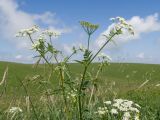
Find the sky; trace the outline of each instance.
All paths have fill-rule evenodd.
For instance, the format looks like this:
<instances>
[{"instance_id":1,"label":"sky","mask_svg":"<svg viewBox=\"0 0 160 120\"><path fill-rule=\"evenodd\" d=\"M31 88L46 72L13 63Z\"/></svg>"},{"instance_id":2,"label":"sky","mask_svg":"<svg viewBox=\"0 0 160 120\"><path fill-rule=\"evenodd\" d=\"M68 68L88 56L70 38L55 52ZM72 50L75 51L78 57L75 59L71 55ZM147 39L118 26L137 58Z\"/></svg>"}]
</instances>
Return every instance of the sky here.
<instances>
[{"instance_id":1,"label":"sky","mask_svg":"<svg viewBox=\"0 0 160 120\"><path fill-rule=\"evenodd\" d=\"M112 44L108 44L102 52L108 55L112 58L112 62L122 62L141 63L145 63L160 64L160 6L159 8L160 2L159 0L0 0L0 61L8 61L26 63L32 63L36 60L33 58L36 54L31 51L31 45L30 41L26 38L16 38L15 35L19 30L30 27L34 25L39 25L43 30L48 28L63 33L60 37L53 40L54 46L58 49L62 50L64 53L69 55L71 53L71 49L73 45L78 47L81 44L86 45L87 40L87 36L79 24L79 21L88 21L95 24L99 24L100 27L91 38L91 47L94 51L98 50L103 43L105 38L102 38L102 34L107 33L111 24L110 18L120 16L125 18L133 27L135 32L135 36L128 36L128 34L122 35L114 39L116 45ZM75 59L80 59L79 57L75 57Z\"/></svg>"}]
</instances>

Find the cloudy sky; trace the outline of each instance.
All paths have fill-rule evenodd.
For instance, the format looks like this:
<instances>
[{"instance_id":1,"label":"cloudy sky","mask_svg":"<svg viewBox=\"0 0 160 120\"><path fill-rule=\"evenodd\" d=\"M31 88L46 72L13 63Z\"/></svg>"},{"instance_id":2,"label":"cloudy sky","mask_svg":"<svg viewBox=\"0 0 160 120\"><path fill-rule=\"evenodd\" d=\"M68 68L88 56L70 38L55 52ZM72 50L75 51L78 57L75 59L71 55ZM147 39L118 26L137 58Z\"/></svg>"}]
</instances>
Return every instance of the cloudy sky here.
<instances>
[{"instance_id":1,"label":"cloudy sky","mask_svg":"<svg viewBox=\"0 0 160 120\"><path fill-rule=\"evenodd\" d=\"M101 35L107 32L111 24L110 17L123 16L129 23L133 25L135 32L135 36L129 36L126 34L115 39L116 45L110 44L107 46L103 52L107 54L112 58L114 62L126 62L151 63L160 64L160 4L160 0L0 0L0 61L10 61L26 63L30 63L34 61L34 55L30 48L31 45L27 38L23 39L15 38L15 35L18 30L29 27L33 25L39 25L43 29L49 28L58 31L63 34L57 39L53 41L55 46L59 49L62 49L67 55L71 52L70 48L74 45L85 44L86 40L86 35L79 24L79 21L83 20L92 22L101 26L92 37L92 48L95 51L101 46L104 40Z\"/></svg>"}]
</instances>

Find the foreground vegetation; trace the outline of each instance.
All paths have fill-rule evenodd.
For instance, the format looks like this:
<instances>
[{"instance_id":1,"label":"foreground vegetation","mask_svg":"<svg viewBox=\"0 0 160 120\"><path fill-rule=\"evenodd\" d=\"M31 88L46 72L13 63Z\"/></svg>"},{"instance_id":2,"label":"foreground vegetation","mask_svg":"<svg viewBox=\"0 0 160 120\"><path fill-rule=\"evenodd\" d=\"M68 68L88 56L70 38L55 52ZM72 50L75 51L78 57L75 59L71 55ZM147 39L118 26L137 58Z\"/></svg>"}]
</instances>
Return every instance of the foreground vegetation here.
<instances>
[{"instance_id":1,"label":"foreground vegetation","mask_svg":"<svg viewBox=\"0 0 160 120\"><path fill-rule=\"evenodd\" d=\"M138 103L141 107L141 115L145 116L141 120L160 120L160 103L159 105L160 97L160 86L155 86L159 84L160 75L159 73L160 69L160 65L148 64L142 64L120 63L111 63L100 75L99 85L98 87L99 91L95 94L97 94L104 97L100 98L105 101L107 100L111 100L115 98L120 98L132 100ZM4 119L3 111L7 111L9 109L13 106L23 106L23 111L26 112L26 100L25 96L26 96L24 89L21 85L18 79L22 80L28 76L42 75L43 77L44 71L44 65L40 65L37 68L33 69L34 65L28 64L23 64L4 62L0 62L0 76L3 76L4 71L7 65L8 67L7 86L6 90L3 94L0 99L0 104L1 108L0 109L1 115L0 119ZM44 108L45 101L42 102L41 100L37 101L37 98L41 98L44 94L45 89L37 82L41 82L36 80L31 82L27 91L33 100L33 103L36 108L38 116L42 114L40 120L44 118L43 114L48 114L43 111L38 111L40 108L39 104L41 103L43 109L48 109L47 105ZM69 64L69 66L74 73L80 74L82 70L79 64ZM99 64L97 63L91 65L90 71L97 68ZM56 80L52 80L53 86L56 90L56 84L58 84ZM146 80L150 80L147 83L140 87ZM0 87L0 92L4 91L3 90L3 86ZM57 112L57 117L58 115L58 111L54 108L53 110ZM62 119L60 118L56 117L52 119Z\"/></svg>"},{"instance_id":2,"label":"foreground vegetation","mask_svg":"<svg viewBox=\"0 0 160 120\"><path fill-rule=\"evenodd\" d=\"M0 112L0 119L23 120L30 120L34 119L39 120L149 120L156 120L160 119L159 94L159 82L158 84L159 76L159 65L121 64L110 64L111 58L102 52L108 43L113 42L113 38L126 32L134 36L134 32L132 26L126 22L124 18L117 17L111 19L113 23L109 33L103 35L105 40L102 46L96 51L90 50L90 42L92 34L98 29L99 25L89 23L81 20L80 24L88 36L86 47L82 46L73 46L71 55L67 56L61 51L57 49L52 42L52 37L56 37L60 35L54 31L47 30L41 33L38 38L35 39L32 35L40 30L38 27L34 26L28 29L23 29L16 35L19 37L28 37L32 45L32 49L37 53L36 57L37 61L33 68L29 65L13 64L8 65L2 75L2 81L0 82L1 96L1 106L3 106ZM81 59L75 60L71 58L75 55L82 55ZM68 63L74 60L74 64ZM98 63L94 63L93 61L98 61ZM45 64L39 64L43 62ZM12 75L9 75L10 71ZM1 64L4 66L5 63Z\"/></svg>"}]
</instances>

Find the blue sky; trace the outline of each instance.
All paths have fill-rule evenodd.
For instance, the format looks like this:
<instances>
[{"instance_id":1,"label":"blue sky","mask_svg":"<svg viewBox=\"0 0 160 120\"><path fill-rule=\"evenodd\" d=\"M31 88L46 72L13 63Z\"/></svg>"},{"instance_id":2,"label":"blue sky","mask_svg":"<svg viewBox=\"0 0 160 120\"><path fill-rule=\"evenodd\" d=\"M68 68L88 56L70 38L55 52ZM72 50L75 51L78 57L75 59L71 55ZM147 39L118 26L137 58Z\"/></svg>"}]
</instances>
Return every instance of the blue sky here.
<instances>
[{"instance_id":1,"label":"blue sky","mask_svg":"<svg viewBox=\"0 0 160 120\"><path fill-rule=\"evenodd\" d=\"M55 46L62 49L66 54L69 54L71 46L74 45L85 44L86 36L79 24L79 20L84 20L92 22L100 25L100 28L96 32L92 38L92 45L95 51L99 48L100 35L106 31L111 23L112 22L108 19L112 17L120 16L124 17L129 23L133 24L136 33L134 37L124 39L120 38L115 40L117 44L116 46L110 45L103 51L107 54L112 57L113 61L129 62L148 63L160 63L160 16L159 18L160 10L160 0L95 0L33 0L0 0L0 33L1 37L0 42L0 60L29 63L33 61L32 57L35 55L28 49L30 45L26 39L22 40L14 38L14 34L20 29L36 24L43 28L47 28L47 27L63 32L62 36L57 40L54 41Z\"/></svg>"}]
</instances>

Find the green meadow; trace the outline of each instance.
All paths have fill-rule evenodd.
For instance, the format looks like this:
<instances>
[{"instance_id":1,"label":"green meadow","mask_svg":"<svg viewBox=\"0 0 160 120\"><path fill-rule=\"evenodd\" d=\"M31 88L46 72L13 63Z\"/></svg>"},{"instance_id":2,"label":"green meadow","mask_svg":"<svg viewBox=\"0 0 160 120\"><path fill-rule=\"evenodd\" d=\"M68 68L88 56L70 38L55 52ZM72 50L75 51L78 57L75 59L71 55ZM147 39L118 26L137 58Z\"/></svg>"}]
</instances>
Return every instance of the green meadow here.
<instances>
[{"instance_id":1,"label":"green meadow","mask_svg":"<svg viewBox=\"0 0 160 120\"><path fill-rule=\"evenodd\" d=\"M156 64L144 64L122 63L111 63L110 65L106 66L100 74L97 87L99 88L100 92L104 98L104 100L108 100L112 98L122 98L131 100L137 102L141 107L142 115L147 117L143 119L149 120L153 119L154 120L160 120L160 85L159 87L160 81L160 65ZM1 105L0 111L6 109L10 106L14 106L19 105L18 100L21 100L25 94L24 88L21 86L20 81L25 81L25 79L35 75L43 75L48 72L47 67L43 67L46 65L40 65L36 67L31 64L24 64L5 62L0 62L0 79L2 79L5 69L8 65L8 72L6 80L6 87L4 91L4 85L0 87L1 96L0 99L0 107ZM33 103L37 104L36 103L36 98L42 94L44 88L38 84L36 80L30 83L26 81L26 86L28 86L28 93L33 99ZM77 63L70 63L68 67L73 72L73 76L76 72L77 75L81 73L84 69ZM89 70L91 74L95 74L94 72L98 67L99 63L94 63L90 66ZM56 74L55 72L52 78L51 77L52 89L56 88L57 84ZM39 83L43 81L41 78L38 82ZM152 117L148 119L148 116L152 115Z\"/></svg>"}]
</instances>

